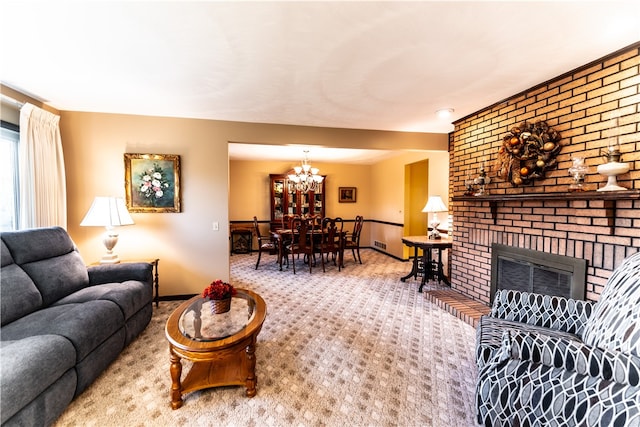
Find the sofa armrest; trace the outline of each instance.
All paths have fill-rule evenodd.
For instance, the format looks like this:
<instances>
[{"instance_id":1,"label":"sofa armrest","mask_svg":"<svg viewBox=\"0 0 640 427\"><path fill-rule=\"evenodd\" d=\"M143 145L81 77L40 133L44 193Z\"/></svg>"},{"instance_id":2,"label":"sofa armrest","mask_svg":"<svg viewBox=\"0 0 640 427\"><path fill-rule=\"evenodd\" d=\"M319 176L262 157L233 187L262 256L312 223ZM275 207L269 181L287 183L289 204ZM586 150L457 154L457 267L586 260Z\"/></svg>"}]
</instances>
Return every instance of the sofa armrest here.
<instances>
[{"instance_id":1,"label":"sofa armrest","mask_svg":"<svg viewBox=\"0 0 640 427\"><path fill-rule=\"evenodd\" d=\"M522 331L505 331L500 350L496 352L494 360L489 363L501 364L508 360L514 360L547 366L605 381L612 381L622 385L636 387L640 386L640 358L631 354L591 347L581 342L563 338L549 337L534 333Z\"/></svg>"},{"instance_id":2,"label":"sofa armrest","mask_svg":"<svg viewBox=\"0 0 640 427\"><path fill-rule=\"evenodd\" d=\"M153 269L153 265L149 263L140 262L137 263L102 264L88 267L89 279L89 286L91 286L105 283L120 282L131 280L141 281L147 283L151 286L153 279L152 273Z\"/></svg>"},{"instance_id":3,"label":"sofa armrest","mask_svg":"<svg viewBox=\"0 0 640 427\"><path fill-rule=\"evenodd\" d=\"M594 302L576 300L557 296L553 296L510 290L499 290L495 294L490 316L499 318L548 328L581 335L587 320L593 311Z\"/></svg>"}]
</instances>

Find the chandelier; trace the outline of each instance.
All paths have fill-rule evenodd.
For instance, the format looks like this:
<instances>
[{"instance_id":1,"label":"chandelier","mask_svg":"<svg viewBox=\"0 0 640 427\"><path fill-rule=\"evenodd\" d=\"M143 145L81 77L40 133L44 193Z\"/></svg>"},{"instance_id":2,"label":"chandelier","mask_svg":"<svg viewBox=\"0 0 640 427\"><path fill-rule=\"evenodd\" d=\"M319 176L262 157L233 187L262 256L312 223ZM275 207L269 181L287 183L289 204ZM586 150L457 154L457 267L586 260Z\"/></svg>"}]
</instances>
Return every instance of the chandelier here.
<instances>
[{"instance_id":1,"label":"chandelier","mask_svg":"<svg viewBox=\"0 0 640 427\"><path fill-rule=\"evenodd\" d=\"M324 179L323 176L318 175L320 169L311 167L311 166L308 162L308 150L304 150L304 159L301 164L301 166L295 166L293 169L294 173L288 175L289 183L289 191L293 192L294 191L307 192L312 191L317 193L321 192L322 188L321 184Z\"/></svg>"}]
</instances>

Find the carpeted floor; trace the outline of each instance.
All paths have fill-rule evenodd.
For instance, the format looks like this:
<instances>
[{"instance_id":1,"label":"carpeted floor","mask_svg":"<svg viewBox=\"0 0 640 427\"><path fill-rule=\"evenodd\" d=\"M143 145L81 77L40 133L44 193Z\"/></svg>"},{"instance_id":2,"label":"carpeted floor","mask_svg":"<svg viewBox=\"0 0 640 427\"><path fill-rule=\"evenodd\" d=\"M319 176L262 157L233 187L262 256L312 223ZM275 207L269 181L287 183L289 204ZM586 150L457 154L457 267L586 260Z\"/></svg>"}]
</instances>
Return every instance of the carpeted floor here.
<instances>
[{"instance_id":1,"label":"carpeted floor","mask_svg":"<svg viewBox=\"0 0 640 427\"><path fill-rule=\"evenodd\" d=\"M411 279L404 284L398 279L410 269L410 264L401 262L371 250L364 250L363 265L355 264L350 255L342 272L331 265L324 274L319 266L310 276L300 261L295 277L291 270L279 272L272 256L264 256L259 270L254 270L256 255L235 255L231 257L231 280L233 285L257 291L266 301L268 314L258 339L256 369L258 380L257 396L247 399L244 387L222 387L186 394L184 406L176 411L170 408L170 384L168 345L164 336L165 320L180 302L161 302L147 328L98 379L93 385L74 401L57 422L60 426L474 426L474 392L476 373L473 353L476 330L427 301L417 290L419 284ZM185 361L183 376L190 366Z\"/></svg>"}]
</instances>

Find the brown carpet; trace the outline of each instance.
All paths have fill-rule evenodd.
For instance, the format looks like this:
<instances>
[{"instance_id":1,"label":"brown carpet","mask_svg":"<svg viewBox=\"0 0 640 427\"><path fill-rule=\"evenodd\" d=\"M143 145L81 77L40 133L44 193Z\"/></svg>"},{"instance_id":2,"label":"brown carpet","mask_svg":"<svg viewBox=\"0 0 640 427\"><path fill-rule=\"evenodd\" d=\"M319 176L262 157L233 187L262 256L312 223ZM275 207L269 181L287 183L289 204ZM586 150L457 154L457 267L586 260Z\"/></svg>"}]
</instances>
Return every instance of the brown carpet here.
<instances>
[{"instance_id":1,"label":"brown carpet","mask_svg":"<svg viewBox=\"0 0 640 427\"><path fill-rule=\"evenodd\" d=\"M231 277L234 285L256 291L266 300L268 313L256 349L258 386L255 398L244 397L244 387L222 387L186 394L184 406L176 411L170 408L170 384L168 345L164 336L165 320L180 302L161 302L149 326L87 390L73 402L56 423L60 426L474 426L474 391L476 374L473 352L476 332L472 327L439 308L417 292L418 283L412 280L404 283L399 280L411 266L371 250L364 250L362 266L348 258L343 272L329 265L325 274L320 267L310 275L301 265L295 277L291 270L279 272L272 256L264 257L259 270L254 269L256 255L232 255ZM190 367L184 362L183 376ZM427 285L426 290L439 288Z\"/></svg>"}]
</instances>

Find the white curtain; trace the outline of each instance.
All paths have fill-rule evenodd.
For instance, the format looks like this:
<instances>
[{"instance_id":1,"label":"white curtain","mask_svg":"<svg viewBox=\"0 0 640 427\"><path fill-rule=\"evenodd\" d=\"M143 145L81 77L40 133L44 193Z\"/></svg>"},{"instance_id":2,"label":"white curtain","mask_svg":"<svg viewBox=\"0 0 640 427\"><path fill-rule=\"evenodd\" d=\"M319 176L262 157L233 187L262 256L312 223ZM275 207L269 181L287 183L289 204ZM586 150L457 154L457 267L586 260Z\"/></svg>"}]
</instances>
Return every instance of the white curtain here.
<instances>
[{"instance_id":1,"label":"white curtain","mask_svg":"<svg viewBox=\"0 0 640 427\"><path fill-rule=\"evenodd\" d=\"M19 174L20 198L20 215L18 229L53 226L67 227L66 186L64 161L59 124L60 117L28 103L21 108L20 115Z\"/></svg>"}]
</instances>

